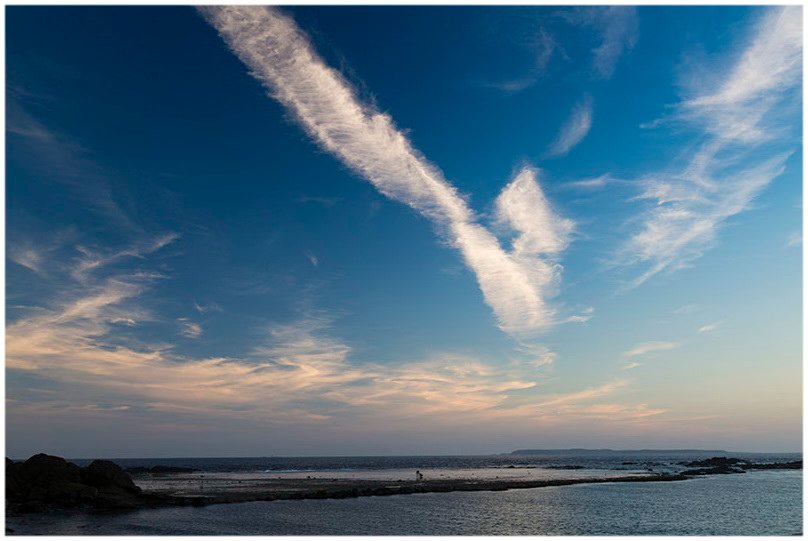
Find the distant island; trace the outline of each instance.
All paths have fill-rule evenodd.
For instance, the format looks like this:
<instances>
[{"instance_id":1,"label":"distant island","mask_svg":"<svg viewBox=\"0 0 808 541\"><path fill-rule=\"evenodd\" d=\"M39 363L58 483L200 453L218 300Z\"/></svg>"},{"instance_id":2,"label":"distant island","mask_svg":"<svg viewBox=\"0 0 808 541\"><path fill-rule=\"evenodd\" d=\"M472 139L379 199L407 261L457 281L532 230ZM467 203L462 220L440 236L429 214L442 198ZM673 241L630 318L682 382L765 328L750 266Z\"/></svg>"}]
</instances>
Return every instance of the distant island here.
<instances>
[{"instance_id":1,"label":"distant island","mask_svg":"<svg viewBox=\"0 0 808 541\"><path fill-rule=\"evenodd\" d=\"M563 455L567 456L572 455L593 455L614 454L618 455L633 454L700 454L713 455L730 454L728 451L722 450L686 449L635 449L625 450L603 449L569 448L571 449L523 449L512 451L510 455ZM735 454L743 454L741 453L732 453Z\"/></svg>"}]
</instances>

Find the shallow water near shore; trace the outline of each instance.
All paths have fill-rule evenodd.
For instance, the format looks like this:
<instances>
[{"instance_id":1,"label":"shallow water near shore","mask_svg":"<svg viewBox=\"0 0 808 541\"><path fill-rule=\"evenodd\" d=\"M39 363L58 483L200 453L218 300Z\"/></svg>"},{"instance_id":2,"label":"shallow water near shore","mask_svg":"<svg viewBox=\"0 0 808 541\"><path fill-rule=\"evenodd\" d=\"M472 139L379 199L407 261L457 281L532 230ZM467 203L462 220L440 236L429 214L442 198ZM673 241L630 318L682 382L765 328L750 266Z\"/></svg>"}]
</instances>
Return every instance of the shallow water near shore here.
<instances>
[{"instance_id":1,"label":"shallow water near shore","mask_svg":"<svg viewBox=\"0 0 808 541\"><path fill-rule=\"evenodd\" d=\"M149 509L120 513L56 513L8 518L7 524L16 534L89 535L467 535L477 534L498 535L793 535L802 533L802 471L759 471L745 474L709 476L685 481L656 483L612 483L489 492L424 494L332 500L277 501L191 507Z\"/></svg>"}]
</instances>

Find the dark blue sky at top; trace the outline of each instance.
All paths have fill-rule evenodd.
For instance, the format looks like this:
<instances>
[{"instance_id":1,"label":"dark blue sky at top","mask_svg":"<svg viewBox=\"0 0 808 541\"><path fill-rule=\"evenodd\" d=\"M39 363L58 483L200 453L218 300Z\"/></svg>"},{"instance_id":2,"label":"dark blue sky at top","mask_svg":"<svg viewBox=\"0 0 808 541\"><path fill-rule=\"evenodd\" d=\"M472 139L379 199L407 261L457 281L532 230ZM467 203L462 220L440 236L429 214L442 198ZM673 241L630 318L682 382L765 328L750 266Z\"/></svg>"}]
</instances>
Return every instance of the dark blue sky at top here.
<instances>
[{"instance_id":1,"label":"dark blue sky at top","mask_svg":"<svg viewBox=\"0 0 808 541\"><path fill-rule=\"evenodd\" d=\"M157 318L119 332L135 340L168 342L184 356L235 356L248 353L268 324L294 321L302 313L328 313L333 334L352 346L354 362L398 362L449 349L507 362L515 341L496 327L495 319L458 254L438 239L429 223L410 209L386 198L315 144L266 92L193 7L7 7L7 244L54 245L47 258L68 264L78 245L114 252L140 239L176 231L181 238L146 259L124 259L103 272L140 268L165 275L144 295ZM570 315L594 305L603 318L594 330L568 325L544 337L568 364L558 366L558 377L579 375L586 386L613 370L598 359L601 353L618 354L662 323L675 335L685 323L660 316L711 294L715 305L732 308L739 284L771 284L779 267L789 285L799 279L798 255L772 246L800 227L800 149L788 161L788 171L757 200L756 210L727 226L729 232L716 249L679 274L687 285L665 276L623 295L614 295L628 275L608 267L617 246L626 237L639 208L631 183L610 188L611 197L567 190L565 183L606 174L627 181L670 166L694 141L687 128L639 129L640 125L665 116L680 101L689 66L733 59L727 45L738 41L762 9L745 7L642 7L636 46L621 56L611 78L593 75L590 55L602 39L591 26L570 23L566 7L311 7L284 8L310 36L319 54L358 87L361 96L389 114L417 148L461 191L486 223L495 198L522 164L541 167L540 182L559 213L576 221L579 233L564 256L564 277L556 301ZM68 278L55 271L41 276L20 265L7 264L7 318L13 322L33 306L45 306ZM574 106L586 94L593 96L592 131L565 157L544 156ZM552 35L560 47L543 67L537 66L539 28ZM788 285L774 286L759 296L751 290L746 299L761 306L790 297ZM201 341L177 337L176 319L192 318L205 328ZM750 248L770 263L764 268L738 254ZM519 91L502 90L504 83L527 80ZM197 314L193 304L216 305L219 309ZM19 134L40 128L50 134L39 138ZM735 277L721 276L726 265L737 265Z\"/></svg>"}]
</instances>

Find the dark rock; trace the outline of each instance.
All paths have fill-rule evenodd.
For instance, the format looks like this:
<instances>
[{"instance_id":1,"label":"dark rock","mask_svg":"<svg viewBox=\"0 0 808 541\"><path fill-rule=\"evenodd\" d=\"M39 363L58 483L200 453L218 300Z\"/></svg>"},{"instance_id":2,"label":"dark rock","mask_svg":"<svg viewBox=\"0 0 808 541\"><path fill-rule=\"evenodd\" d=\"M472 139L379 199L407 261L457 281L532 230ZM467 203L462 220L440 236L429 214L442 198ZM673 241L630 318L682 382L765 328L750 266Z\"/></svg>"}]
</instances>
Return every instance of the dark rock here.
<instances>
[{"instance_id":1,"label":"dark rock","mask_svg":"<svg viewBox=\"0 0 808 541\"><path fill-rule=\"evenodd\" d=\"M21 497L25 484L21 476L20 465L7 458L6 459L6 497L9 499L15 499Z\"/></svg>"},{"instance_id":2,"label":"dark rock","mask_svg":"<svg viewBox=\"0 0 808 541\"><path fill-rule=\"evenodd\" d=\"M43 501L54 502L70 502L75 503L88 502L92 502L99 492L96 488L79 483L66 481L64 482L53 482L48 485L46 495Z\"/></svg>"},{"instance_id":3,"label":"dark rock","mask_svg":"<svg viewBox=\"0 0 808 541\"><path fill-rule=\"evenodd\" d=\"M121 468L113 462L101 460L94 461L87 468L81 468L61 458L44 454L37 454L20 465L7 459L6 468L7 501L10 510L17 512L41 512L53 508L88 507L111 509L136 508L148 503L149 498L141 495L141 490Z\"/></svg>"},{"instance_id":4,"label":"dark rock","mask_svg":"<svg viewBox=\"0 0 808 541\"><path fill-rule=\"evenodd\" d=\"M746 473L744 469L733 467L715 467L711 468L692 469L683 471L680 475L690 476L703 475L726 474L731 474Z\"/></svg>"},{"instance_id":5,"label":"dark rock","mask_svg":"<svg viewBox=\"0 0 808 541\"><path fill-rule=\"evenodd\" d=\"M698 468L685 471L681 473L688 476L697 475L730 474L738 473L744 473L749 470L802 469L802 460L784 463L752 463L746 460L736 458L722 457L713 457L709 459L684 463L684 465Z\"/></svg>"},{"instance_id":6,"label":"dark rock","mask_svg":"<svg viewBox=\"0 0 808 541\"><path fill-rule=\"evenodd\" d=\"M141 489L135 485L130 476L123 471L118 465L113 462L105 460L94 460L90 465L81 470L81 481L85 484L101 490L119 489L125 492L129 492L137 494L141 492Z\"/></svg>"},{"instance_id":7,"label":"dark rock","mask_svg":"<svg viewBox=\"0 0 808 541\"><path fill-rule=\"evenodd\" d=\"M749 463L747 461L736 458L722 457L713 457L711 458L699 461L695 461L684 463L685 466L692 467L704 467L727 468L734 466Z\"/></svg>"},{"instance_id":8,"label":"dark rock","mask_svg":"<svg viewBox=\"0 0 808 541\"><path fill-rule=\"evenodd\" d=\"M52 504L63 507L70 507L93 501L97 493L96 489L81 483L81 476L80 469L74 464L70 463L59 457L43 454L37 454L21 464L17 464L7 459L6 465L7 499L11 504L18 503L29 509L36 509L45 504Z\"/></svg>"},{"instance_id":9,"label":"dark rock","mask_svg":"<svg viewBox=\"0 0 808 541\"><path fill-rule=\"evenodd\" d=\"M746 469L766 470L773 469L802 469L803 465L803 460L784 463L772 463L750 464L743 466Z\"/></svg>"},{"instance_id":10,"label":"dark rock","mask_svg":"<svg viewBox=\"0 0 808 541\"><path fill-rule=\"evenodd\" d=\"M38 454L33 456L20 465L19 470L22 479L29 484L42 486L54 482L69 482L80 483L80 471L79 467L72 463L68 462L63 458L44 454Z\"/></svg>"}]
</instances>

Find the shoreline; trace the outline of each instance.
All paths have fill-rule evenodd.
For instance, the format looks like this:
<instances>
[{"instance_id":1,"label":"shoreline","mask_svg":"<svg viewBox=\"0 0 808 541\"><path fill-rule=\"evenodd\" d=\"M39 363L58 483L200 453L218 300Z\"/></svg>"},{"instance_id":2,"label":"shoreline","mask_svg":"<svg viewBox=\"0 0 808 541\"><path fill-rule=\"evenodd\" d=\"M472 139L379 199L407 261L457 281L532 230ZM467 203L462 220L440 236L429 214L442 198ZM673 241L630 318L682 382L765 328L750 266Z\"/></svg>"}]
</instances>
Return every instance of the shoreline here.
<instances>
[{"instance_id":1,"label":"shoreline","mask_svg":"<svg viewBox=\"0 0 808 541\"><path fill-rule=\"evenodd\" d=\"M206 506L264 501L304 500L315 499L336 499L433 493L485 491L501 491L587 484L610 483L634 483L684 481L693 477L675 474L649 474L624 476L534 480L516 479L492 479L480 480L460 479L394 482L357 479L291 479L287 482L265 487L246 487L240 490L220 490L215 492L190 495L176 495L167 490L144 491L120 505L107 507L89 506L55 507L53 509L98 512L121 511L133 511L141 509L168 507ZM44 509L26 509L24 505L7 507L7 516L15 516L41 513Z\"/></svg>"},{"instance_id":2,"label":"shoreline","mask_svg":"<svg viewBox=\"0 0 808 541\"><path fill-rule=\"evenodd\" d=\"M686 470L662 472L631 471L624 474L596 474L593 470L583 471L578 475L572 471L530 478L532 468L525 468L526 474L515 473L519 468L507 467L508 476L501 469L496 476L475 476L468 471L457 471L449 478L432 470L442 478L414 479L342 476L307 477L259 476L218 472L203 473L177 467L156 466L131 476L116 463L98 459L82 469L60 457L38 454L23 463L6 462L6 509L9 514L41 513L51 510L133 510L158 507L203 506L260 501L319 499L337 499L415 494L482 491L490 492L583 484L670 482L720 474L745 474L749 471L780 469L802 469L802 461L774 463L754 463L735 458L721 457L677 463ZM567 466L547 470L580 470L580 466ZM392 470L396 475L403 472Z\"/></svg>"},{"instance_id":3,"label":"shoreline","mask_svg":"<svg viewBox=\"0 0 808 541\"><path fill-rule=\"evenodd\" d=\"M315 499L338 499L362 497L471 491L501 491L571 485L580 484L683 481L693 478L688 476L667 474L658 475L650 474L596 478L527 480L519 479L472 480L464 479L390 482L378 481L323 479L313 480L295 479L295 487L291 488L285 486L261 491L249 490L238 493L224 493L195 496L164 496L173 501L166 501L166 505L189 505L202 506L232 503L243 503L255 501L269 501ZM163 497L158 493L144 493L144 495L157 495Z\"/></svg>"}]
</instances>

